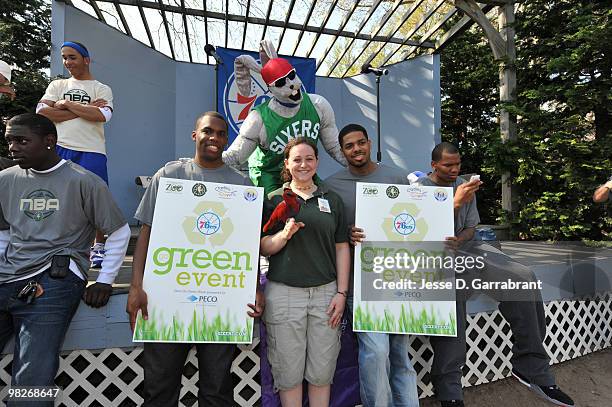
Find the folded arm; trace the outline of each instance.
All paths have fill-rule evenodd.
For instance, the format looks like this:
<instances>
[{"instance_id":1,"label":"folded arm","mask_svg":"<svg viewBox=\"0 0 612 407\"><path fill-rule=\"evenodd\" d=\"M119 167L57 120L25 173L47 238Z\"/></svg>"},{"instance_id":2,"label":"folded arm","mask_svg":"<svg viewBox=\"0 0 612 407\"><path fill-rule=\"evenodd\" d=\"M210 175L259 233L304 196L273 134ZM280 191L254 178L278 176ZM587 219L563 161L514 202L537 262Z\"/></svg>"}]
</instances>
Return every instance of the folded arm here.
<instances>
[{"instance_id":1,"label":"folded arm","mask_svg":"<svg viewBox=\"0 0 612 407\"><path fill-rule=\"evenodd\" d=\"M55 107L61 109L65 105L65 109L73 113L79 117L85 120L96 122L105 122L106 120L104 115L100 110L100 106L93 104L86 105L74 102L67 100L61 100L55 103Z\"/></svg>"},{"instance_id":2,"label":"folded arm","mask_svg":"<svg viewBox=\"0 0 612 407\"><path fill-rule=\"evenodd\" d=\"M37 106L36 113L40 114L46 117L52 121L58 123L66 121L71 120L79 116L74 113L65 109L61 109L54 107L55 102L48 100L41 100Z\"/></svg>"}]
</instances>

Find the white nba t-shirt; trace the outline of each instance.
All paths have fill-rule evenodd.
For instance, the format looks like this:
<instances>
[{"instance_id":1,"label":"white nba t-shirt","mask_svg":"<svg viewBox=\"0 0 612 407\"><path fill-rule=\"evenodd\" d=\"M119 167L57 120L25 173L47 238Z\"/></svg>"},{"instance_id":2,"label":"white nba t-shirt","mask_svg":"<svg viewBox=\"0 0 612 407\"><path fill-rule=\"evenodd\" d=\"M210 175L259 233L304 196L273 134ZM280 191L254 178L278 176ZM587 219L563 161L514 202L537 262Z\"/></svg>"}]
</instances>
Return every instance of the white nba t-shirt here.
<instances>
[{"instance_id":1,"label":"white nba t-shirt","mask_svg":"<svg viewBox=\"0 0 612 407\"><path fill-rule=\"evenodd\" d=\"M90 121L77 117L77 118L58 123L55 123L58 133L58 145L72 150L105 154L104 122L96 122ZM64 99L87 105L97 99L103 99L107 101L107 106L113 109L113 98L112 91L110 87L96 80L79 80L72 78L55 80L50 83L44 95L41 99L55 102Z\"/></svg>"}]
</instances>

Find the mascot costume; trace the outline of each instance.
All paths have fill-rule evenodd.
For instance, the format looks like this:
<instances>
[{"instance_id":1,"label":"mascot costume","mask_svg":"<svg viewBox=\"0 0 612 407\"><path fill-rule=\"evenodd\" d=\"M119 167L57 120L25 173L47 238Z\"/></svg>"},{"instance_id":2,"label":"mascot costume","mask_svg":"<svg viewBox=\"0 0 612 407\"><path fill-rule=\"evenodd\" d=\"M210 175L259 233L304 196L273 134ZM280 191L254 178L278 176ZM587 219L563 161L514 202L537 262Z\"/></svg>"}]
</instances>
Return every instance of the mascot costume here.
<instances>
[{"instance_id":1,"label":"mascot costume","mask_svg":"<svg viewBox=\"0 0 612 407\"><path fill-rule=\"evenodd\" d=\"M288 141L297 137L307 137L316 145L320 139L327 153L345 167L346 162L338 142L338 132L332 107L326 99L319 95L305 93L302 89L302 83L293 66L286 60L278 57L274 48L269 41L262 41L260 49L261 66L254 58L243 54L235 60L235 79L240 95L249 97L252 93L251 71L260 73L272 96L270 100L259 105L250 112L242 124L238 136L223 155L223 159L226 164L239 168L248 161L250 176L256 186L264 187L266 195L283 186L279 175L284 163L283 151ZM330 405L334 406L359 405L359 389L356 339L352 332L350 322L343 318L342 346L335 373ZM262 403L264 407L281 406L279 396L274 391L272 376L266 356L261 359L261 385ZM285 197L286 213L277 213L277 218L272 218L270 222L283 221L299 208L291 204L292 200ZM260 352L260 356L265 354L267 348L265 327L262 323Z\"/></svg>"},{"instance_id":2,"label":"mascot costume","mask_svg":"<svg viewBox=\"0 0 612 407\"><path fill-rule=\"evenodd\" d=\"M273 46L268 40L261 42L260 52L261 66L252 56L242 55L235 60L235 77L239 93L243 96L250 96L252 89L251 71L260 73L273 97L253 109L245 119L235 140L223 155L224 163L238 168L248 160L250 176L256 186L264 187L266 195L282 186L280 175L284 160L283 152L287 141L297 137L306 137L316 145L319 139L330 156L344 166L347 166L337 139L338 134L333 109L327 100L320 95L304 93L302 89L302 83L293 66L286 60L278 57Z\"/></svg>"}]
</instances>

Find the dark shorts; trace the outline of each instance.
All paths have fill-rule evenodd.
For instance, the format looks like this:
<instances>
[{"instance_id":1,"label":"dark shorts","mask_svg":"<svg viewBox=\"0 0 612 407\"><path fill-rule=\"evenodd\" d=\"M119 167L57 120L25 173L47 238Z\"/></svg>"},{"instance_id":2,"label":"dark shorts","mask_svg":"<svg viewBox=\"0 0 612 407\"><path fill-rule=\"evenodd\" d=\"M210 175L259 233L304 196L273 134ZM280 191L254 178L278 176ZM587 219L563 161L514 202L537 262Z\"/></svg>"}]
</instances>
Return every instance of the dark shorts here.
<instances>
[{"instance_id":1,"label":"dark shorts","mask_svg":"<svg viewBox=\"0 0 612 407\"><path fill-rule=\"evenodd\" d=\"M59 156L64 159L69 160L92 172L102 178L108 186L107 162L107 158L104 154L98 153L77 151L69 149L56 145L56 150Z\"/></svg>"}]
</instances>

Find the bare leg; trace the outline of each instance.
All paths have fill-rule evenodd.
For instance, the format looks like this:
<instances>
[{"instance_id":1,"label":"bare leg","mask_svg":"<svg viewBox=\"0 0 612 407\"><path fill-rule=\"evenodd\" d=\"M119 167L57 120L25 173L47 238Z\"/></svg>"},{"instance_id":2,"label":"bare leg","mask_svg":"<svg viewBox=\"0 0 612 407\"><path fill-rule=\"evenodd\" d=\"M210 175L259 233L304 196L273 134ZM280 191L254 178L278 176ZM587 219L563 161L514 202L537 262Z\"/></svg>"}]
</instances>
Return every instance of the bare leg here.
<instances>
[{"instance_id":1,"label":"bare leg","mask_svg":"<svg viewBox=\"0 0 612 407\"><path fill-rule=\"evenodd\" d=\"M302 407L302 384L300 384L295 387L291 389L287 390L279 390L279 394L281 401L283 407Z\"/></svg>"},{"instance_id":2,"label":"bare leg","mask_svg":"<svg viewBox=\"0 0 612 407\"><path fill-rule=\"evenodd\" d=\"M331 385L320 386L316 386L312 384L308 384L308 388L309 404L312 407L329 407Z\"/></svg>"}]
</instances>

